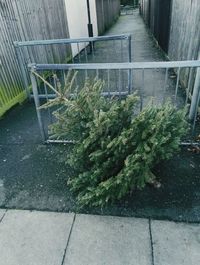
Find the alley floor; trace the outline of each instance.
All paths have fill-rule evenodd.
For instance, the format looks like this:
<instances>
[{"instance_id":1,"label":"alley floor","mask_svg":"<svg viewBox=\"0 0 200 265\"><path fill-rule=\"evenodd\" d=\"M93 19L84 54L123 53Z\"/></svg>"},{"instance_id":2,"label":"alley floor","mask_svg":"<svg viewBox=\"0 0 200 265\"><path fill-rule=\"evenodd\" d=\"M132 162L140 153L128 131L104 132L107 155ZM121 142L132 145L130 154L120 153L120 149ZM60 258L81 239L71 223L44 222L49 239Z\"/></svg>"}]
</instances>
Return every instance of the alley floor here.
<instances>
[{"instance_id":1,"label":"alley floor","mask_svg":"<svg viewBox=\"0 0 200 265\"><path fill-rule=\"evenodd\" d=\"M156 221L149 219L105 216L88 215L69 213L63 213L32 211L12 210L0 210L0 246L1 252L0 265L42 265L46 264L51 265L175 265L193 265L200 264L200 224L188 224L163 221Z\"/></svg>"},{"instance_id":2,"label":"alley floor","mask_svg":"<svg viewBox=\"0 0 200 265\"><path fill-rule=\"evenodd\" d=\"M32 102L27 102L22 105L17 106L10 110L0 121L0 208L5 209L12 209L45 210L60 212L76 212L76 206L75 199L67 187L67 180L71 173L70 168L65 165L66 154L70 151L70 145L61 146L59 145L44 145L40 136L34 105ZM156 166L154 170L159 180L162 184L160 189L155 189L148 186L142 191L137 191L120 202L114 205L101 209L84 209L82 213L88 213L108 215L129 216L164 219L179 221L183 221L200 222L200 159L199 154L195 154L188 152L187 148L183 148L181 152L173 157L170 161L163 162ZM133 15L121 16L116 23L106 34L117 34L130 33L132 36L132 61L160 61L164 60L164 55L157 47L138 12ZM155 77L153 74L146 76L145 83L150 85L150 91L157 87L157 83L153 82ZM160 79L164 78L163 73L160 73ZM174 82L169 77L169 83Z\"/></svg>"}]
</instances>

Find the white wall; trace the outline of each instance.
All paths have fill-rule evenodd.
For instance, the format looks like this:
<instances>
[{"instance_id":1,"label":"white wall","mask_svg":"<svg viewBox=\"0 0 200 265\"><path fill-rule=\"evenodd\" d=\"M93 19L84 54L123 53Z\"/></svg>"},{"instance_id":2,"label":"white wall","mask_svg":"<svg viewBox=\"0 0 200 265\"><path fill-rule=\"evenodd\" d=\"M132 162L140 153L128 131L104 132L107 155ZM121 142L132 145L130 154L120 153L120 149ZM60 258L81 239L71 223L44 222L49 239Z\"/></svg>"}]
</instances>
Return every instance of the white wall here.
<instances>
[{"instance_id":1,"label":"white wall","mask_svg":"<svg viewBox=\"0 0 200 265\"><path fill-rule=\"evenodd\" d=\"M88 37L88 29L87 25L88 23L87 2L86 0L65 0L65 3L67 15L69 34L69 35L71 39L75 38ZM93 30L94 36L98 35L97 23L96 6L96 1L94 0L90 0L91 24L92 22L93 26ZM76 44L72 44L72 51L74 57L78 52L78 48ZM83 49L85 45L83 42L80 46L80 49Z\"/></svg>"}]
</instances>

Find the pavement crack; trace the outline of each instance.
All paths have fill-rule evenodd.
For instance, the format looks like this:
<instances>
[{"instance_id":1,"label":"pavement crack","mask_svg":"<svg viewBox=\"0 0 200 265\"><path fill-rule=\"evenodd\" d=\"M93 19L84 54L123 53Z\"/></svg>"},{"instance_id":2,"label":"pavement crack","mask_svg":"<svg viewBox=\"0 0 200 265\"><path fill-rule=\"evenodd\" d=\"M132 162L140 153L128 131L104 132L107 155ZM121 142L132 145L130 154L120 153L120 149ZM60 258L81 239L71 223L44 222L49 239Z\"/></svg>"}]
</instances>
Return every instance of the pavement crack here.
<instances>
[{"instance_id":1,"label":"pavement crack","mask_svg":"<svg viewBox=\"0 0 200 265\"><path fill-rule=\"evenodd\" d=\"M7 212L7 210L6 210L2 217L0 219L0 224L2 222Z\"/></svg>"},{"instance_id":2,"label":"pavement crack","mask_svg":"<svg viewBox=\"0 0 200 265\"><path fill-rule=\"evenodd\" d=\"M152 265L155 265L154 256L154 246L152 233L151 224L151 219L149 219L149 231L150 237L151 251L151 255Z\"/></svg>"},{"instance_id":3,"label":"pavement crack","mask_svg":"<svg viewBox=\"0 0 200 265\"><path fill-rule=\"evenodd\" d=\"M75 221L76 217L76 213L75 212L73 219L71 227L68 238L64 252L62 260L61 265L64 265L65 258L66 256L67 250L70 240L71 236Z\"/></svg>"}]
</instances>

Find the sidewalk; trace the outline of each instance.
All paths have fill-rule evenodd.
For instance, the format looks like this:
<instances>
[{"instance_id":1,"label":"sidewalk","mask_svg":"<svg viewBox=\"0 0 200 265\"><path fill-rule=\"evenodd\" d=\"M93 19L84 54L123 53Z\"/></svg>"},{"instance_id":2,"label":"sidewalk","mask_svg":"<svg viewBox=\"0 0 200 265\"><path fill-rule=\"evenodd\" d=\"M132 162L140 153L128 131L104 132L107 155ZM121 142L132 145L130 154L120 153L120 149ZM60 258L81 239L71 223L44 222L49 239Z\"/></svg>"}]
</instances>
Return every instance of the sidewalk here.
<instances>
[{"instance_id":1,"label":"sidewalk","mask_svg":"<svg viewBox=\"0 0 200 265\"><path fill-rule=\"evenodd\" d=\"M71 213L61 213L49 212L14 210L0 210L0 265L195 265L200 264L200 224L187 224L164 221L156 221L147 219L119 217L87 215L83 215Z\"/></svg>"}]
</instances>

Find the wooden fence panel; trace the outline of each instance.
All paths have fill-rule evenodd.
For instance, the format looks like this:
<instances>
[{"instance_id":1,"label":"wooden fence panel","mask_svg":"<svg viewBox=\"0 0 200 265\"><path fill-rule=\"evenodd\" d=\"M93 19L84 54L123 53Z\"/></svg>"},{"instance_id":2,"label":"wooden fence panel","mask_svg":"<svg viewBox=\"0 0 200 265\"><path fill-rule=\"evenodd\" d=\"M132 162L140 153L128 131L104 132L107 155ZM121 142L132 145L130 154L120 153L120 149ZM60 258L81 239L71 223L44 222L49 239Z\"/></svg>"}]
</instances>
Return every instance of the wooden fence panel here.
<instances>
[{"instance_id":1,"label":"wooden fence panel","mask_svg":"<svg viewBox=\"0 0 200 265\"><path fill-rule=\"evenodd\" d=\"M33 40L42 39L69 38L66 12L63 0L5 0L1 0L0 3L0 80L0 117L12 106L23 101L27 96L25 90L25 84L22 76L22 72L19 65L13 43L15 41ZM26 63L31 62L43 63L66 62L71 55L71 47L66 47L66 45L57 46L57 45L42 47L24 48L23 51ZM28 77L28 72L26 71L27 79Z\"/></svg>"},{"instance_id":2,"label":"wooden fence panel","mask_svg":"<svg viewBox=\"0 0 200 265\"><path fill-rule=\"evenodd\" d=\"M111 26L118 17L120 12L120 0L96 0L96 6L97 18L98 30L98 34L101 35Z\"/></svg>"},{"instance_id":3,"label":"wooden fence panel","mask_svg":"<svg viewBox=\"0 0 200 265\"><path fill-rule=\"evenodd\" d=\"M168 55L171 60L195 60L199 58L200 54L200 5L199 0L195 0L191 1L185 0L180 1L178 0L173 0L172 8L171 21L170 35ZM192 71L191 74L187 68L186 70L181 72L181 79L185 87L189 89L192 87L195 79L196 71ZM190 74L192 77L192 82L190 82L190 87L189 87L189 78Z\"/></svg>"},{"instance_id":4,"label":"wooden fence panel","mask_svg":"<svg viewBox=\"0 0 200 265\"><path fill-rule=\"evenodd\" d=\"M199 0L194 0L190 1L186 0L141 0L141 13L146 23L150 28L151 32L153 33L159 44L166 53L170 60L195 60L199 58L200 54L200 25L200 7ZM180 79L185 88L191 91L193 86L196 74L196 70L183 69L180 75ZM147 10L149 10L150 20L148 24L148 14Z\"/></svg>"},{"instance_id":5,"label":"wooden fence panel","mask_svg":"<svg viewBox=\"0 0 200 265\"><path fill-rule=\"evenodd\" d=\"M15 18L11 9L10 8L10 1L1 2L0 9L0 33L1 31L0 38L0 74L0 116L8 110L12 106L18 102L22 102L26 97L24 89L23 82L20 69L18 63L13 45L13 40L18 37L18 32L15 27Z\"/></svg>"}]
</instances>

